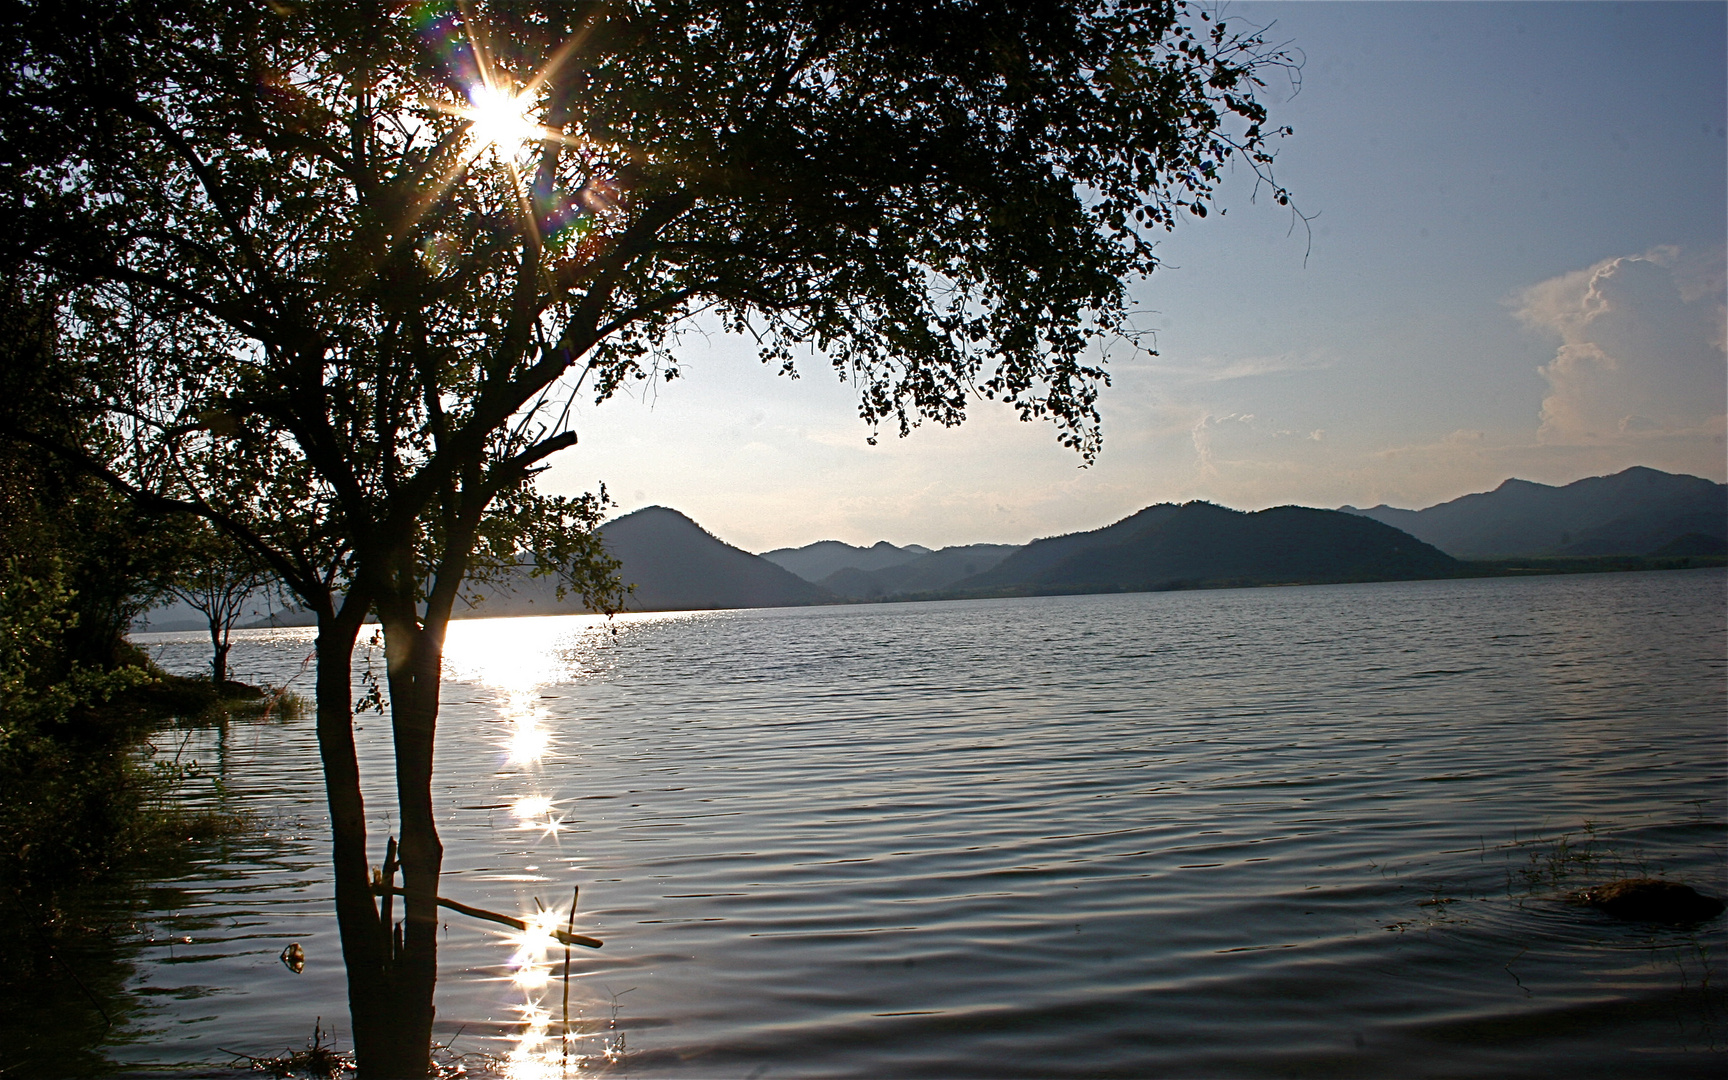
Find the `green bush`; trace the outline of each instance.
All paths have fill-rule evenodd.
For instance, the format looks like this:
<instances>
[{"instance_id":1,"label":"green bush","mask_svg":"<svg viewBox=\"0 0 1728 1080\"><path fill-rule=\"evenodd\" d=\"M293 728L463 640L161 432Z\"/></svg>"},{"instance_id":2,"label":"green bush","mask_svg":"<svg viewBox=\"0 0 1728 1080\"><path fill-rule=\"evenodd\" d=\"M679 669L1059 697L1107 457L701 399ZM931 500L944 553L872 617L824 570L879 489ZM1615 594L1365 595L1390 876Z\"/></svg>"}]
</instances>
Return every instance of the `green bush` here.
<instances>
[{"instance_id":1,"label":"green bush","mask_svg":"<svg viewBox=\"0 0 1728 1080\"><path fill-rule=\"evenodd\" d=\"M146 808L173 779L163 769L144 766L131 750L139 737L141 717L119 715L105 707L117 697L153 683L157 677L146 668L131 665L104 670L70 660L64 643L77 626L74 598L58 561L50 558L33 574L9 560L0 589L0 901L30 922L54 922L59 897L66 889L97 877L141 844L150 829Z\"/></svg>"}]
</instances>

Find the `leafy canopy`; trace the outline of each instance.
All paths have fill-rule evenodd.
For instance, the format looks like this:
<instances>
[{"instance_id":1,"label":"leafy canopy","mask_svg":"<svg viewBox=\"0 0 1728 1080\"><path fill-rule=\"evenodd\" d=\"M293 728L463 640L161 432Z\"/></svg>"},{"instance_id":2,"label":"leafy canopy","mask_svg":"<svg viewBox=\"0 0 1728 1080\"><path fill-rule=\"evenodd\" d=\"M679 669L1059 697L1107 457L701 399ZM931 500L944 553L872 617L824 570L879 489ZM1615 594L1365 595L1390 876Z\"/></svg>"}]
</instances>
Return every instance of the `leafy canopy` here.
<instances>
[{"instance_id":1,"label":"leafy canopy","mask_svg":"<svg viewBox=\"0 0 1728 1080\"><path fill-rule=\"evenodd\" d=\"M211 4L203 0L26 0L0 9L0 263L27 294L51 297L60 326L55 372L38 400L0 403L0 433L75 460L149 509L192 509L253 548L318 615L318 734L332 824L336 898L360 1067L383 1076L425 1075L433 1012L441 857L430 790L443 632L466 579L509 572L525 555L610 609L618 588L596 532L604 495L554 499L531 482L550 456L577 443L570 407L579 394L602 402L637 380L675 375L678 332L699 314L758 340L763 361L786 372L813 347L854 387L869 429L958 423L976 395L1048 421L1087 460L1098 452L1099 341L1127 332L1126 284L1157 267L1153 238L1186 215L1202 217L1232 160L1269 180L1271 129L1255 97L1260 73L1283 57L1174 0L878 0L539 0ZM401 840L403 933L392 938L391 896L372 892L352 716L351 655L362 618L375 610L385 627ZM69 447L56 431L89 433Z\"/></svg>"},{"instance_id":2,"label":"leafy canopy","mask_svg":"<svg viewBox=\"0 0 1728 1080\"><path fill-rule=\"evenodd\" d=\"M1185 214L1202 216L1232 159L1268 179L1272 129L1254 95L1266 68L1286 61L1260 39L1170 0L1020 4L985 0L746 2L316 4L274 0L269 6L144 3L28 5L8 30L2 211L16 223L10 255L69 285L69 329L119 453L104 466L125 483L191 504L273 553L275 567L304 595L352 578L397 593L451 571L503 566L524 549L550 553L546 566L588 556L567 538L596 523L600 501L546 499L528 481L548 456L573 444L571 397L604 401L634 380L675 376L677 331L699 312L759 341L762 359L787 372L813 346L856 388L869 427L959 423L974 396L1003 400L1090 459L1099 450L1097 342L1126 332L1126 284L1157 267L1153 238ZM476 567L447 565L443 553L477 545Z\"/></svg>"}]
</instances>

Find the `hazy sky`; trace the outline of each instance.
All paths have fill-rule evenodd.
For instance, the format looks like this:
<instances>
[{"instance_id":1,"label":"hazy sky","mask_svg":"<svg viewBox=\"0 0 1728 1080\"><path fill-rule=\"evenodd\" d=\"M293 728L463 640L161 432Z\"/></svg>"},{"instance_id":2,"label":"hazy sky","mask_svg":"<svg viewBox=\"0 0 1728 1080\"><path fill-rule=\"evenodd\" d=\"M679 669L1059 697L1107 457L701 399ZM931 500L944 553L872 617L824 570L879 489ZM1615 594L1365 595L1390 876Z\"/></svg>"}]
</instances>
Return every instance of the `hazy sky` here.
<instances>
[{"instance_id":1,"label":"hazy sky","mask_svg":"<svg viewBox=\"0 0 1728 1080\"><path fill-rule=\"evenodd\" d=\"M850 394L818 360L794 383L759 366L748 347L720 338L692 338L681 353L685 378L582 413L579 447L561 456L543 486L573 492L604 481L624 512L655 503L680 509L721 538L752 551L818 541L925 543L1013 542L1105 525L1154 502L1203 498L1246 510L1282 504L1418 507L1495 486L1510 476L1558 484L1639 464L1725 480L1724 253L1728 199L1728 25L1724 3L1254 3L1229 4L1226 15L1262 25L1305 57L1299 93L1280 81L1266 88L1276 119L1297 129L1280 150L1276 171L1312 219L1312 238L1244 181L1226 187L1227 217L1185 222L1161 246L1166 266L1134 290L1157 333L1158 357L1115 356L1104 402L1105 451L1091 469L1057 445L1051 426L1018 423L1002 407L980 401L961 429L928 428L869 447Z\"/></svg>"}]
</instances>

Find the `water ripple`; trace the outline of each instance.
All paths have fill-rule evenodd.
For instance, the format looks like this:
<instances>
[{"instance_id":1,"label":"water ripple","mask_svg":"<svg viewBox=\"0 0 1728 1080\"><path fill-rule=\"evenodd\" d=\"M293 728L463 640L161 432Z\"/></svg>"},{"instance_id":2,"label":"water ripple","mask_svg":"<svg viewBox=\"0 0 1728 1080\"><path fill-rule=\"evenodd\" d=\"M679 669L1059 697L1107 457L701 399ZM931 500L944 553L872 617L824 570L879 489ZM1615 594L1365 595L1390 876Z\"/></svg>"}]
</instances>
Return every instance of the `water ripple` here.
<instances>
[{"instance_id":1,"label":"water ripple","mask_svg":"<svg viewBox=\"0 0 1728 1080\"><path fill-rule=\"evenodd\" d=\"M587 1073L813 1076L1714 1075L1725 1065L1724 927L1665 928L1615 923L1565 897L1599 878L1662 871L1728 893L1723 573L1699 572L625 616L614 634L587 618L470 622L453 629L438 755L448 894L499 911L555 910L581 885L577 927L608 944L573 959L571 1047ZM304 1042L314 1018L345 1015L310 723L252 725L193 741L231 795L290 826L171 887L147 932L196 942L150 950L136 982L152 1003L117 1058L140 1065L193 1059L218 1043L277 1050ZM563 988L554 974L522 976L520 944L461 920L444 935L438 1033L494 1054L558 1046ZM233 651L239 678L282 680L299 668L305 631L247 636ZM394 819L386 722L366 717L360 737L372 825L381 838ZM167 665L194 671L204 659L195 638L157 634L149 645ZM308 968L296 977L274 958L285 939L305 944Z\"/></svg>"}]
</instances>

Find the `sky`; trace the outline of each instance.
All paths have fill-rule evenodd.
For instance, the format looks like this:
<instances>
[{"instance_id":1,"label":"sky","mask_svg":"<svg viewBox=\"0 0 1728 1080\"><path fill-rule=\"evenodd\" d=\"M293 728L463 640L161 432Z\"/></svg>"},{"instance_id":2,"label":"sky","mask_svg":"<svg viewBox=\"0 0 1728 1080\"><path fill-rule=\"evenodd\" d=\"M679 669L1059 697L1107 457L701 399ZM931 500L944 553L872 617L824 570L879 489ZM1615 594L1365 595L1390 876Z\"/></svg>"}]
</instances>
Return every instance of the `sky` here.
<instances>
[{"instance_id":1,"label":"sky","mask_svg":"<svg viewBox=\"0 0 1728 1080\"><path fill-rule=\"evenodd\" d=\"M679 509L721 539L753 552L832 539L858 544L1012 543L1103 526L1156 502L1204 499L1244 510L1284 504L1422 507L1496 486L1511 476L1557 485L1638 465L1727 480L1724 255L1728 210L1728 4L1317 2L1230 3L1223 14L1262 27L1301 58L1300 84L1275 78L1264 91L1274 119L1296 130L1279 148L1275 173L1310 219L1307 229L1237 174L1220 192L1226 216L1184 222L1161 242L1162 268L1132 289L1158 355L1111 354L1102 455L1090 468L1056 442L1056 431L980 400L961 428L924 427L870 447L852 396L817 357L795 382L761 366L749 345L715 334L692 334L680 349L681 379L580 411L579 439L541 479L545 490L574 494L603 482L623 513L653 504Z\"/></svg>"}]
</instances>

